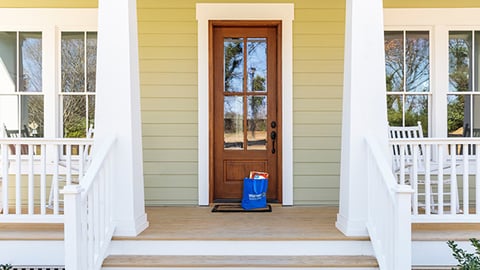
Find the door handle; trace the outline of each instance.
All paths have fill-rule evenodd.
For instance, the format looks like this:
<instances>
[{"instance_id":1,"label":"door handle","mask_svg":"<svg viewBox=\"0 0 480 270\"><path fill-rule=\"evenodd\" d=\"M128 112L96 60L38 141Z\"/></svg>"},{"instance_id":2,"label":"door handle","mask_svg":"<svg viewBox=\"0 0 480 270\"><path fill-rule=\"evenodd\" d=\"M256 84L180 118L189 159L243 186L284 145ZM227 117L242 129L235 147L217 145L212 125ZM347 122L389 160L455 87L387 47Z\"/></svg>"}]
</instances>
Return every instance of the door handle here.
<instances>
[{"instance_id":1,"label":"door handle","mask_svg":"<svg viewBox=\"0 0 480 270\"><path fill-rule=\"evenodd\" d=\"M272 154L275 154L276 150L275 149L275 144L277 136L277 135L276 131L272 131L270 134L270 138L272 139Z\"/></svg>"}]
</instances>

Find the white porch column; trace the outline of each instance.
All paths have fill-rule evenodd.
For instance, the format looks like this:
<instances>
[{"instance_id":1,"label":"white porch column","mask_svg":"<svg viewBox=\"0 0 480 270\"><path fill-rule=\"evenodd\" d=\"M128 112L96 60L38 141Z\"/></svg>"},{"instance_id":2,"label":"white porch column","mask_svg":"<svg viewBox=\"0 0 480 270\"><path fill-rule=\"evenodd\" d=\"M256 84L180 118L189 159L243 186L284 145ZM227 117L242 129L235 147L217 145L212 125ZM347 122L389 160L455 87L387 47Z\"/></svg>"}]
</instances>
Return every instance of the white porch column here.
<instances>
[{"instance_id":1,"label":"white porch column","mask_svg":"<svg viewBox=\"0 0 480 270\"><path fill-rule=\"evenodd\" d=\"M385 155L388 152L386 98L383 26L383 5L382 0L347 0L346 13L345 51L343 105L341 166L340 185L340 207L336 225L338 229L348 236L358 236L367 235L366 224L368 211L367 206L367 196L375 196L375 194L367 194L367 168L365 134L374 134L384 147Z\"/></svg>"},{"instance_id":2,"label":"white porch column","mask_svg":"<svg viewBox=\"0 0 480 270\"><path fill-rule=\"evenodd\" d=\"M136 7L136 0L99 0L98 17L98 39L96 115L95 120L95 147L101 147L103 142L113 135L117 136L117 142L114 150L118 156L115 164L114 219L117 224L115 235L128 236L135 236L148 227L144 204L144 189L143 168L139 78L138 57L138 45Z\"/></svg>"}]
</instances>

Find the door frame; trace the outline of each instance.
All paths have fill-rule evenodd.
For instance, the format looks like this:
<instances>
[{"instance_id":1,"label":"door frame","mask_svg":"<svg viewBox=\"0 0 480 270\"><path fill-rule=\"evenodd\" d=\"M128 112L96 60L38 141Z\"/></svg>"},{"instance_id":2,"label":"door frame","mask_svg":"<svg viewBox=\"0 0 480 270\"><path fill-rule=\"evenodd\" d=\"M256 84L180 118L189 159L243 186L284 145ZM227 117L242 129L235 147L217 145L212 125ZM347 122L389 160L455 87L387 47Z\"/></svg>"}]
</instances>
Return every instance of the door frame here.
<instances>
[{"instance_id":1,"label":"door frame","mask_svg":"<svg viewBox=\"0 0 480 270\"><path fill-rule=\"evenodd\" d=\"M196 4L196 15L198 23L198 128L198 205L209 205L212 198L210 180L210 176L212 172L210 162L210 152L213 147L210 140L210 123L211 93L209 83L212 75L210 71L210 48L209 44L210 30L209 22L213 20L219 21L224 20L246 20L251 21L260 20L264 21L271 20L281 21L281 40L280 51L282 63L282 70L280 76L282 80L280 94L281 98L282 126L282 141L281 172L282 200L282 205L293 205L293 45L292 24L294 16L294 4Z\"/></svg>"}]
</instances>

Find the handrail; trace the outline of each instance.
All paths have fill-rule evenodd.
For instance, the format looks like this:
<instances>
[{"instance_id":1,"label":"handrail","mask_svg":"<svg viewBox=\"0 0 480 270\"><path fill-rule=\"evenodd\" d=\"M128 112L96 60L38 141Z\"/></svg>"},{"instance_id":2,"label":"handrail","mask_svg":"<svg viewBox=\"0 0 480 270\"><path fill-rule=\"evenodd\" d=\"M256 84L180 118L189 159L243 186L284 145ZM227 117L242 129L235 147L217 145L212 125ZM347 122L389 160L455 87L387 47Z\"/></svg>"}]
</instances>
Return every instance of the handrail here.
<instances>
[{"instance_id":1,"label":"handrail","mask_svg":"<svg viewBox=\"0 0 480 270\"><path fill-rule=\"evenodd\" d=\"M62 191L65 198L65 268L69 270L99 270L106 255L108 247L111 241L115 227L113 220L113 204L112 200L113 180L113 176L115 165L115 156L114 147L116 139L112 138L95 150L91 164L80 185L67 185Z\"/></svg>"},{"instance_id":2,"label":"handrail","mask_svg":"<svg viewBox=\"0 0 480 270\"><path fill-rule=\"evenodd\" d=\"M368 168L367 181L368 179L368 212L367 227L377 259L380 269L397 270L404 270L411 269L411 232L410 199L413 191L408 185L398 185L387 161L388 160L381 151L377 141L367 136L366 141L367 148Z\"/></svg>"}]
</instances>

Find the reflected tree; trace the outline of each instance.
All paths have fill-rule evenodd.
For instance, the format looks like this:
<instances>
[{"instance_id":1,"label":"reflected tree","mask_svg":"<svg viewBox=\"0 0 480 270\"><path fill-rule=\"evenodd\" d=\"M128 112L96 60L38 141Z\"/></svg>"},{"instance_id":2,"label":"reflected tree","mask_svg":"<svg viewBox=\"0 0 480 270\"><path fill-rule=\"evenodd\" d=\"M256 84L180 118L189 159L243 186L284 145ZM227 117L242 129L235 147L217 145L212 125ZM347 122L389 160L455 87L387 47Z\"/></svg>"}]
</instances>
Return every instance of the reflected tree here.
<instances>
[{"instance_id":1,"label":"reflected tree","mask_svg":"<svg viewBox=\"0 0 480 270\"><path fill-rule=\"evenodd\" d=\"M449 42L450 66L449 82L452 88L461 92L469 91L469 76L470 70L469 66L470 58L470 52L471 44L466 39L462 38L457 39L451 38ZM449 96L448 105L448 133L452 132L462 127L464 123L465 99L465 95L456 95L454 96Z\"/></svg>"}]
</instances>

